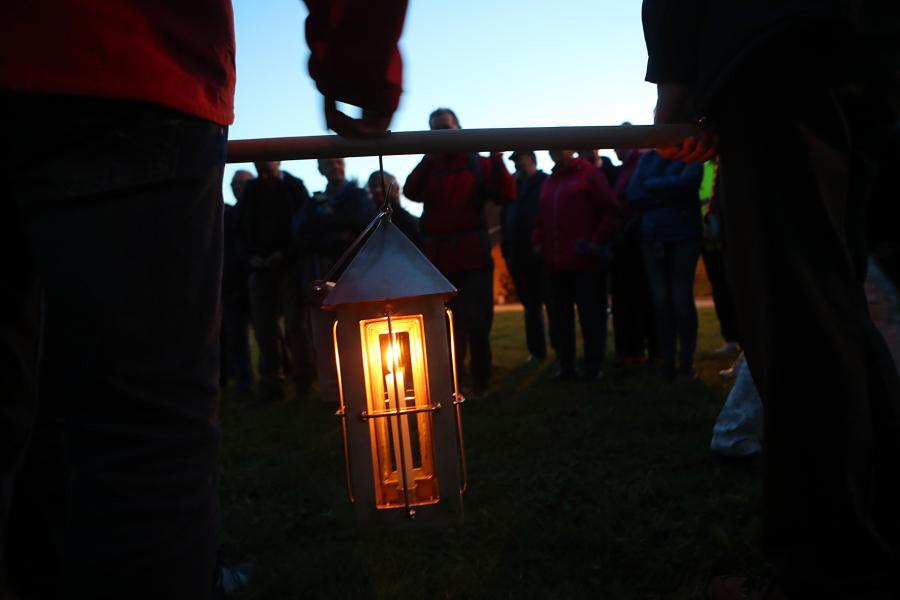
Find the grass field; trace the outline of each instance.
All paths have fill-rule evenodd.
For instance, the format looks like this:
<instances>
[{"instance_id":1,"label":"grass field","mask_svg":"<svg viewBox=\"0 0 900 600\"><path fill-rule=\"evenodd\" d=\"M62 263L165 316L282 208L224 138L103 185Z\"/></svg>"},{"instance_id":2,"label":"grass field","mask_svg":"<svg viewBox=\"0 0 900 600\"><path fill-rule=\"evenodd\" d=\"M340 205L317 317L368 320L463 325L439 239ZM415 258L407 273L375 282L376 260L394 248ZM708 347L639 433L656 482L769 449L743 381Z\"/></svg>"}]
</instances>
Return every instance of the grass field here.
<instances>
[{"instance_id":1,"label":"grass field","mask_svg":"<svg viewBox=\"0 0 900 600\"><path fill-rule=\"evenodd\" d=\"M223 436L222 476L223 548L228 562L254 561L258 569L250 586L234 597L239 599L340 598L536 598L687 599L700 597L710 574L745 572L758 565L758 472L714 462L708 450L711 427L726 395L716 374L729 360L712 358L709 351L721 344L713 310L702 309L697 362L702 381L674 384L609 368L604 382L550 384L551 363L526 365L520 312L497 313L493 332L494 386L490 398L465 403L463 412L470 481L463 523L453 527L392 531L362 532L346 499L339 423L332 406L318 402L257 405L226 390L221 409Z\"/></svg>"}]
</instances>

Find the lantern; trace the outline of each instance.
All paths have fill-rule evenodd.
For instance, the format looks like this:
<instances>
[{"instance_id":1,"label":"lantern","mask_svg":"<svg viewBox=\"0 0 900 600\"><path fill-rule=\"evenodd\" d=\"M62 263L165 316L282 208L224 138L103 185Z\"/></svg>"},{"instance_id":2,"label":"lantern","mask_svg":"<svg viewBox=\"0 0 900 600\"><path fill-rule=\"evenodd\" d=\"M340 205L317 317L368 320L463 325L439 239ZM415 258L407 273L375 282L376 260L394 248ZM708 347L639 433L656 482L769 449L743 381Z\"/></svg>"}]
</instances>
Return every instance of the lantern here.
<instances>
[{"instance_id":1,"label":"lantern","mask_svg":"<svg viewBox=\"0 0 900 600\"><path fill-rule=\"evenodd\" d=\"M465 456L460 417L461 397L456 376L452 314L444 304L457 290L390 221L389 212L381 214L360 238L361 245L323 301L322 308L335 311L333 339L342 424L348 495L362 521L390 522L405 518L429 519L434 515L461 515L466 482Z\"/></svg>"}]
</instances>

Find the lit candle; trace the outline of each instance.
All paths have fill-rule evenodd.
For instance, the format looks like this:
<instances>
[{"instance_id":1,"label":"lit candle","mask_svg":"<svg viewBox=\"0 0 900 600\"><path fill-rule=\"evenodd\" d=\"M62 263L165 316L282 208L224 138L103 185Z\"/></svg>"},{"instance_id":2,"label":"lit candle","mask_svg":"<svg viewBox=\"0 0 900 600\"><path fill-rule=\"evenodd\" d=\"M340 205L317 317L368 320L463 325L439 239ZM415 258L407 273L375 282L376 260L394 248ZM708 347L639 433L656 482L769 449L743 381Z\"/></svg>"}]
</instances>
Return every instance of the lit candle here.
<instances>
[{"instance_id":1,"label":"lit candle","mask_svg":"<svg viewBox=\"0 0 900 600\"><path fill-rule=\"evenodd\" d=\"M392 433L395 457L398 464L398 487L402 487L403 482L399 472L400 464L402 460L405 477L406 488L411 489L415 487L413 473L411 439L409 428L409 414L391 418L393 422ZM395 365L394 357L400 354L392 343L388 348L388 366L390 370L385 376L385 387L388 393L388 410L394 410L405 407L405 387L404 370ZM404 402L397 402L397 393L399 393ZM401 454L401 444L403 453Z\"/></svg>"}]
</instances>

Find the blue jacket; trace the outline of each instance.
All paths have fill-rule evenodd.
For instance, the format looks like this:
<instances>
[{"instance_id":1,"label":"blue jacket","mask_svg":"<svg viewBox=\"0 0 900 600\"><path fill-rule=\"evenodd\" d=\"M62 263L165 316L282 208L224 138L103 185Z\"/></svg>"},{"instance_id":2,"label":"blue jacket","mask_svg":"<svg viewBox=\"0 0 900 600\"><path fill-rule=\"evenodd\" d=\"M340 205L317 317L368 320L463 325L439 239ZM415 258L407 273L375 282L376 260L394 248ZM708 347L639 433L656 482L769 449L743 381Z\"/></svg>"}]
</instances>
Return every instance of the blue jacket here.
<instances>
[{"instance_id":1,"label":"blue jacket","mask_svg":"<svg viewBox=\"0 0 900 600\"><path fill-rule=\"evenodd\" d=\"M700 239L702 234L701 214L698 193L703 173L702 164L686 164L680 161L669 161L654 151L644 153L626 191L628 204L640 210L642 240L653 242L665 242Z\"/></svg>"}]
</instances>

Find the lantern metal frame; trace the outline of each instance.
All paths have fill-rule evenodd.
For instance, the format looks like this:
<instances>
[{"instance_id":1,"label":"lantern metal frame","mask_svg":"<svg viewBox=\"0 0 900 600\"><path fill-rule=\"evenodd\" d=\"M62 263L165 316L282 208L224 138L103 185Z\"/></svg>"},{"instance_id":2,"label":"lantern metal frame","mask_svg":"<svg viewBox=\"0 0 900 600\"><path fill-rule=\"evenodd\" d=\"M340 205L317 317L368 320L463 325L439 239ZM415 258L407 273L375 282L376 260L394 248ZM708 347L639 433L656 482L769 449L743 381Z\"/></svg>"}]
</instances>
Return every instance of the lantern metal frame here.
<instances>
[{"instance_id":1,"label":"lantern metal frame","mask_svg":"<svg viewBox=\"0 0 900 600\"><path fill-rule=\"evenodd\" d=\"M355 418L363 422L371 422L383 419L398 419L409 415L436 414L450 407L454 417L456 456L459 472L458 494L461 498L468 489L468 472L462 422L461 406L466 401L459 388L455 342L453 312L444 305L443 312L447 327L451 392L447 404L440 399L432 399L429 388L429 404L424 406L403 407L400 402L395 402L393 408L383 412L360 410L358 414L350 414L345 396L344 373L342 369L338 335L341 324L340 318L336 318L332 326L332 340L336 370L339 407L334 413L341 421L341 430L347 498L354 505L358 499L353 484L353 461L351 457L348 418ZM341 258L326 278L331 279L356 252L382 221L390 222L391 210L381 211ZM405 515L411 519L416 518L417 512L410 497L410 488L405 468L397 468L403 495L403 507ZM392 300L384 300L383 318L386 322L389 339L394 339L396 331L394 322L397 318ZM400 398L397 376L391 378L395 398ZM399 445L399 464L405 465L407 459L404 455L403 445ZM427 358L422 368L427 372ZM423 342L425 349L429 343Z\"/></svg>"}]
</instances>

